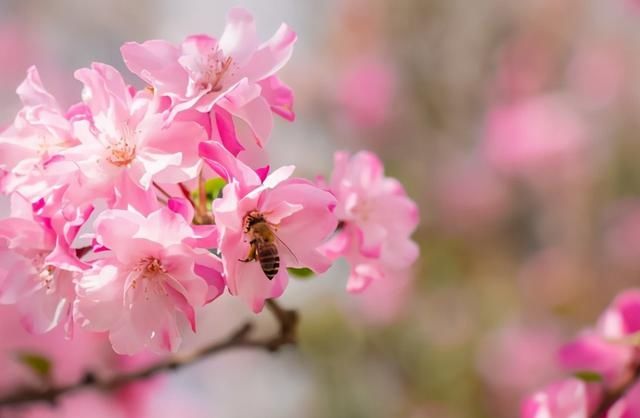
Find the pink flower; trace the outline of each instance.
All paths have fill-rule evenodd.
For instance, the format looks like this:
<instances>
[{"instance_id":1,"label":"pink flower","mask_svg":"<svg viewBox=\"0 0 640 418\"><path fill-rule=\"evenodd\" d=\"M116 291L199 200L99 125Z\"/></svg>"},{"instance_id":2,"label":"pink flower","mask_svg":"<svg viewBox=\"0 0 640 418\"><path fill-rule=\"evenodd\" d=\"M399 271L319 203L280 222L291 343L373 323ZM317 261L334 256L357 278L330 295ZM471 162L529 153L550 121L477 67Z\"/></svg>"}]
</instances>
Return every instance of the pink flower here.
<instances>
[{"instance_id":1,"label":"pink flower","mask_svg":"<svg viewBox=\"0 0 640 418\"><path fill-rule=\"evenodd\" d=\"M220 249L227 284L231 293L239 296L247 302L255 312L261 311L266 299L278 297L283 293L288 281L287 267L307 267L318 273L326 271L331 265L331 261L319 252L318 248L337 226L337 221L333 213L335 198L329 193L318 188L306 180L291 177L294 166L286 166L272 172L261 183L259 175L236 159L219 143L202 143L201 156L229 182L223 190L223 197L213 202L213 214L220 233ZM267 238L275 247L280 260L268 270L275 276L269 278L258 260L240 261L250 258L251 241L255 238L249 224L252 218L262 223L270 232ZM258 256L263 247L258 247Z\"/></svg>"},{"instance_id":2,"label":"pink flower","mask_svg":"<svg viewBox=\"0 0 640 418\"><path fill-rule=\"evenodd\" d=\"M157 113L159 102L155 101L144 90L133 95L116 69L104 64L94 63L91 68L76 71L76 78L84 83L83 97L92 114L92 120L83 119L74 123L74 129L80 144L61 153L66 160L73 161L79 168L79 178L77 184L71 186L68 195L72 201L81 202L98 198L108 198L114 206L120 200L149 199L152 182L177 183L197 177L201 164L197 155L198 143L206 137L204 130L195 122L176 121L165 127L163 113Z\"/></svg>"},{"instance_id":3,"label":"pink flower","mask_svg":"<svg viewBox=\"0 0 640 418\"><path fill-rule=\"evenodd\" d=\"M638 358L633 339L640 329L640 290L630 290L620 294L600 317L595 329L587 331L573 341L562 348L559 354L560 361L564 368L573 371L588 371L598 373L603 379L606 385L614 388L623 383L628 379Z\"/></svg>"},{"instance_id":4,"label":"pink flower","mask_svg":"<svg viewBox=\"0 0 640 418\"><path fill-rule=\"evenodd\" d=\"M226 28L219 40L205 35L189 36L179 47L162 40L151 40L141 44L132 42L126 43L120 50L129 69L154 88L158 95L170 97L172 104L170 119L182 111L193 109L199 112L208 113L215 107L224 115L230 115L246 124L252 133L255 141L262 146L270 134L272 127L272 111L288 119L293 119L291 91L274 76L289 61L297 35L283 23L269 41L259 44L254 18L246 9L234 8L228 14ZM214 116L213 123L218 122Z\"/></svg>"},{"instance_id":5,"label":"pink flower","mask_svg":"<svg viewBox=\"0 0 640 418\"><path fill-rule=\"evenodd\" d=\"M601 376L606 385L610 387L615 387L624 381L629 375L634 353L633 347L610 341L605 340L602 336L592 332L587 331L571 342L562 347L559 353L559 361L564 369L573 372L594 372Z\"/></svg>"},{"instance_id":6,"label":"pink flower","mask_svg":"<svg viewBox=\"0 0 640 418\"><path fill-rule=\"evenodd\" d=\"M199 248L204 238L195 231L181 214L162 208L146 217L132 210L109 210L101 213L94 223L97 243L110 250L95 261L92 270L85 272L78 284L78 299L75 304L75 312L81 325L88 329L96 331L109 331L109 336L116 353L132 354L147 346L156 352L177 350L181 341L182 325L188 322L194 331L196 326L196 310L222 293L224 286L220 273L220 260L205 249Z\"/></svg>"},{"instance_id":7,"label":"pink flower","mask_svg":"<svg viewBox=\"0 0 640 418\"><path fill-rule=\"evenodd\" d=\"M365 289L371 281L383 279L385 266L395 269L406 268L414 262L418 255L418 247L410 238L419 221L418 209L414 202L408 198L404 189L397 180L384 176L383 165L376 156L368 152L361 152L352 157L342 151L335 154L335 165L329 188L336 197L337 203L335 212L343 227L322 250L333 259L343 256L347 257L352 266L348 287L349 291L357 292Z\"/></svg>"},{"instance_id":8,"label":"pink flower","mask_svg":"<svg viewBox=\"0 0 640 418\"><path fill-rule=\"evenodd\" d=\"M567 379L555 383L529 397L523 404L521 412L521 418L589 418L602 395L601 390L597 385L591 385L577 379Z\"/></svg>"},{"instance_id":9,"label":"pink flower","mask_svg":"<svg viewBox=\"0 0 640 418\"><path fill-rule=\"evenodd\" d=\"M342 75L339 81L339 86L336 90L338 103L353 124L360 128L376 128L383 124L389 119L392 109L392 104L396 90L395 69L389 64L392 60L380 55L374 55L367 57L362 57L350 65Z\"/></svg>"},{"instance_id":10,"label":"pink flower","mask_svg":"<svg viewBox=\"0 0 640 418\"><path fill-rule=\"evenodd\" d=\"M78 274L89 267L78 259L71 245L81 226L85 223L93 208L73 210L69 208L58 210L54 217L45 217L33 213L32 205L19 195L15 193L12 197L12 217L0 220L0 304L17 304L22 317L21 321L27 330L39 333L46 332L61 324L65 325L67 332L71 333L71 306L75 298L74 281Z\"/></svg>"},{"instance_id":11,"label":"pink flower","mask_svg":"<svg viewBox=\"0 0 640 418\"><path fill-rule=\"evenodd\" d=\"M0 191L7 193L17 191L31 200L34 201L48 193L52 187L60 187L60 180L50 168L52 158L62 151L79 143L73 136L71 123L65 116L56 99L43 87L37 68L29 67L25 81L16 89L24 107L20 110L11 126L0 134L0 170L8 172L0 184Z\"/></svg>"},{"instance_id":12,"label":"pink flower","mask_svg":"<svg viewBox=\"0 0 640 418\"><path fill-rule=\"evenodd\" d=\"M571 175L580 170L584 161L584 154L588 141L586 126L581 116L572 106L567 97L550 95L537 97L497 106L488 115L484 147L488 160L498 171L511 175L535 179L546 173L552 173L556 181L559 174Z\"/></svg>"}]
</instances>

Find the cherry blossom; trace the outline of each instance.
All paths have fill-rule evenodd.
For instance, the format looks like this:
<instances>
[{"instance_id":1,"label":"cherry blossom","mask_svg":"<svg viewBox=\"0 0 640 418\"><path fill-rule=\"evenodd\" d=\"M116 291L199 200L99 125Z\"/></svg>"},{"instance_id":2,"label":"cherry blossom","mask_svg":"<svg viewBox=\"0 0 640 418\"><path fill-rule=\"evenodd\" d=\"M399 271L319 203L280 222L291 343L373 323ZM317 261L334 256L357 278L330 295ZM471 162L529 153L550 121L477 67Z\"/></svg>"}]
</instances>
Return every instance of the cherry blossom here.
<instances>
[{"instance_id":1,"label":"cherry blossom","mask_svg":"<svg viewBox=\"0 0 640 418\"><path fill-rule=\"evenodd\" d=\"M336 196L337 202L335 213L341 223L341 228L323 248L324 252L333 259L344 255L351 264L351 273L347 287L350 292L358 292L364 290L372 280L383 280L386 268L401 269L410 266L418 256L418 247L409 237L418 225L418 213L416 204L408 198L404 189L397 180L384 176L382 162L372 153L362 152L350 157L347 153L337 152L334 159L334 170L328 188Z\"/></svg>"},{"instance_id":2,"label":"cherry blossom","mask_svg":"<svg viewBox=\"0 0 640 418\"><path fill-rule=\"evenodd\" d=\"M204 130L195 122L176 121L164 127L164 115L157 112L159 104L142 91L132 94L117 70L105 64L94 63L91 68L76 70L76 77L84 83L83 96L92 116L92 120L80 120L73 125L80 144L60 153L64 158L77 164L80 177L76 186L70 188L69 195L72 200L79 202L103 197L117 203L117 197L125 195L119 199L129 199L129 194L141 196L149 192L153 182L176 183L195 178L200 168L200 162L197 156L198 143L206 138Z\"/></svg>"},{"instance_id":3,"label":"cherry blossom","mask_svg":"<svg viewBox=\"0 0 640 418\"><path fill-rule=\"evenodd\" d=\"M155 351L176 351L180 345L183 322L188 323L195 333L196 327L196 310L222 293L224 284L219 273L219 259L205 249L197 248L198 236L183 216L164 207L146 217L132 210L107 210L95 220L96 242L108 250L78 282L78 297L74 308L81 326L94 331L109 331L110 339L117 353L133 354L143 347L148 347Z\"/></svg>"},{"instance_id":4,"label":"cherry blossom","mask_svg":"<svg viewBox=\"0 0 640 418\"><path fill-rule=\"evenodd\" d=\"M272 111L291 121L294 117L292 110L292 94L289 88L277 78L276 73L289 61L297 35L283 23L270 40L260 44L254 19L250 12L241 8L234 8L228 14L226 27L219 40L202 34L186 38L179 47L163 40L153 40L142 43L127 42L121 49L125 62L130 70L151 86L158 95L170 97L172 103L171 118L182 111L193 109L199 112L208 113L215 107L212 117L215 125L222 122L218 119L232 116L245 123L250 130L255 141L262 147L269 136L272 128ZM238 140L234 138L235 148L243 148Z\"/></svg>"},{"instance_id":5,"label":"cherry blossom","mask_svg":"<svg viewBox=\"0 0 640 418\"><path fill-rule=\"evenodd\" d=\"M223 190L223 197L213 202L213 214L220 233L220 247L225 275L230 292L243 298L255 312L261 311L266 299L278 297L283 293L288 281L287 267L307 267L317 273L325 272L331 265L330 260L319 252L318 248L337 226L337 221L333 213L335 198L329 193L320 189L307 180L291 177L294 170L293 166L282 167L272 172L261 182L258 174L230 155L222 146L216 143L206 143L201 146L201 153L207 162L231 180ZM274 235L279 258L279 267L274 277L268 277L261 267L259 260L244 262L250 253L252 237L247 224L249 217L262 219Z\"/></svg>"},{"instance_id":6,"label":"cherry blossom","mask_svg":"<svg viewBox=\"0 0 640 418\"><path fill-rule=\"evenodd\" d=\"M15 194L12 198L12 217L0 220L0 257L2 261L0 269L0 304L17 304L22 316L21 321L28 330L35 332L47 332L59 324L64 324L71 333L71 307L75 298L74 281L82 271L88 269L88 265L77 259L75 252L70 246L78 231L92 211L91 207L69 213L61 213L52 219L33 213L31 204L19 195Z\"/></svg>"}]
</instances>

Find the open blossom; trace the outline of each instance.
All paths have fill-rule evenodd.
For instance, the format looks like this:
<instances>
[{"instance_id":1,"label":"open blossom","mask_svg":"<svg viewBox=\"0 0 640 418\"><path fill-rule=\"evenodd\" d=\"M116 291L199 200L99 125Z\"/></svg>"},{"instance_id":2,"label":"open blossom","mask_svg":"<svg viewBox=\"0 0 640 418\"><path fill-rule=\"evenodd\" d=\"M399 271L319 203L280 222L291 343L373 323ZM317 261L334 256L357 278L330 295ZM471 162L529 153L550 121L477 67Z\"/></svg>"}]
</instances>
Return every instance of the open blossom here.
<instances>
[{"instance_id":1,"label":"open blossom","mask_svg":"<svg viewBox=\"0 0 640 418\"><path fill-rule=\"evenodd\" d=\"M320 189L307 180L291 177L294 167L286 166L272 172L262 181L255 172L241 162L234 159L230 153L218 143L203 143L201 147L201 155L216 170L229 181L223 190L223 197L213 201L213 214L220 233L220 246L227 285L231 293L239 296L247 302L256 313L262 310L265 299L279 297L286 287L288 280L287 267L306 267L318 273L326 271L331 265L330 260L319 252L318 248L336 228L337 221L333 213L335 198L329 193ZM279 261L276 266L277 272L274 277L268 277L259 261L260 247L257 260L247 261L252 245L251 230L247 226L249 217L262 219L274 236L272 242L276 245Z\"/></svg>"},{"instance_id":2,"label":"open blossom","mask_svg":"<svg viewBox=\"0 0 640 418\"><path fill-rule=\"evenodd\" d=\"M71 306L75 298L74 279L89 266L77 259L71 244L78 232L92 211L91 207L81 210L61 211L53 218L44 217L34 213L31 204L16 193L12 198L12 210L11 217L0 220L0 304L17 304L23 325L32 332L47 332L59 324L65 324L70 332Z\"/></svg>"},{"instance_id":3,"label":"open blossom","mask_svg":"<svg viewBox=\"0 0 640 418\"><path fill-rule=\"evenodd\" d=\"M153 40L142 43L127 42L120 50L129 69L152 87L158 95L170 97L172 104L170 120L179 113L191 109L203 113L211 113L211 119L228 149L236 154L249 144L239 138L231 120L242 121L249 129L253 141L262 147L269 136L273 125L272 112L291 120L293 119L291 90L274 75L286 64L292 53L296 35L287 25L282 24L272 38L263 43L259 42L253 17L246 9L234 8L228 13L226 29L219 39L203 35L197 35L186 38L179 46L160 40Z\"/></svg>"},{"instance_id":4,"label":"open blossom","mask_svg":"<svg viewBox=\"0 0 640 418\"><path fill-rule=\"evenodd\" d=\"M333 259L344 255L351 264L351 273L348 285L348 291L358 292L364 290L372 280L383 280L386 268L399 269L406 268L414 262L418 255L418 247L410 238L418 223L418 213L416 204L408 198L404 189L396 179L385 177L382 163L373 153L361 152L351 157L347 153L339 152L335 155L335 167L328 187L337 198L336 214L343 227L322 250Z\"/></svg>"},{"instance_id":5,"label":"open blossom","mask_svg":"<svg viewBox=\"0 0 640 418\"><path fill-rule=\"evenodd\" d=\"M219 273L219 260L207 250L198 247L207 241L192 228L182 214L163 208L146 217L132 210L107 210L95 220L96 240L99 245L109 249L79 281L75 311L82 326L95 331L109 331L110 339L116 351L125 354L135 353L145 346L155 351L176 351L180 344L182 324L188 322L194 331L196 326L196 310L222 293L224 284Z\"/></svg>"},{"instance_id":6,"label":"open blossom","mask_svg":"<svg viewBox=\"0 0 640 418\"><path fill-rule=\"evenodd\" d=\"M196 122L176 121L164 127L164 115L157 112L158 104L144 90L133 94L116 69L105 64L94 63L91 68L76 70L76 78L84 83L83 98L91 112L91 119L77 121L73 126L80 144L60 153L66 160L74 162L79 168L79 182L68 193L71 200L80 202L103 197L115 203L116 198L129 199L149 193L153 181L164 183L176 183L195 178L200 168L197 152L198 143L206 137L204 130Z\"/></svg>"}]
</instances>

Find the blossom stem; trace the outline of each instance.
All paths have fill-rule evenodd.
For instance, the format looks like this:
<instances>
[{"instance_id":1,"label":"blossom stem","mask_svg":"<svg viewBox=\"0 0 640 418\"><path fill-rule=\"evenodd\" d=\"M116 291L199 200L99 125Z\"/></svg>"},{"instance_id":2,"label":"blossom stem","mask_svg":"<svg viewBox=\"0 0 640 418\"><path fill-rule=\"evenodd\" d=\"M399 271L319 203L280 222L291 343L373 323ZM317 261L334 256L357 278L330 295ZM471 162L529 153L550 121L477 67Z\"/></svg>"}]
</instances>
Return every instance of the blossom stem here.
<instances>
[{"instance_id":1,"label":"blossom stem","mask_svg":"<svg viewBox=\"0 0 640 418\"><path fill-rule=\"evenodd\" d=\"M284 309L272 300L268 300L267 305L277 321L279 327L278 332L269 337L257 338L249 336L254 327L253 322L248 322L239 327L225 339L188 354L176 356L143 369L128 373L120 374L108 379L99 379L94 373L88 372L82 380L69 385L49 388L41 390L26 389L0 399L0 407L14 407L39 402L48 402L53 404L64 395L83 389L94 389L106 391L116 390L128 384L150 378L158 374L178 369L192 364L210 356L234 348L253 348L275 352L285 345L297 343L295 338L298 321L298 315L296 311Z\"/></svg>"},{"instance_id":2,"label":"blossom stem","mask_svg":"<svg viewBox=\"0 0 640 418\"><path fill-rule=\"evenodd\" d=\"M168 199L171 199L172 197L167 191L158 184L155 182L153 182L153 186L162 194Z\"/></svg>"},{"instance_id":3,"label":"blossom stem","mask_svg":"<svg viewBox=\"0 0 640 418\"><path fill-rule=\"evenodd\" d=\"M182 183L178 183L178 185L183 195L190 203L193 207L195 210L196 206L196 205L191 195L191 191Z\"/></svg>"}]
</instances>

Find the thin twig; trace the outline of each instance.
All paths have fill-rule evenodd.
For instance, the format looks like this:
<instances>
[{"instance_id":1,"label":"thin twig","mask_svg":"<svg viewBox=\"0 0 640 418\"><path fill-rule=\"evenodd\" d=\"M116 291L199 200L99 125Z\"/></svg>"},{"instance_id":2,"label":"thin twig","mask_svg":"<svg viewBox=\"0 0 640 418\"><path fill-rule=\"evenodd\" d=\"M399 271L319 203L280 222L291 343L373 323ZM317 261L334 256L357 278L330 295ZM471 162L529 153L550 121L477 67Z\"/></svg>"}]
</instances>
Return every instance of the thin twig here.
<instances>
[{"instance_id":1,"label":"thin twig","mask_svg":"<svg viewBox=\"0 0 640 418\"><path fill-rule=\"evenodd\" d=\"M162 194L168 199L170 199L174 196L171 195L163 188L158 184L155 182L153 182L153 186Z\"/></svg>"},{"instance_id":2,"label":"thin twig","mask_svg":"<svg viewBox=\"0 0 640 418\"><path fill-rule=\"evenodd\" d=\"M281 308L274 300L267 300L268 306L278 321L279 327L277 334L267 338L253 338L249 336L253 328L252 322L247 322L232 333L223 341L215 343L186 355L178 356L137 371L121 374L106 380L99 379L92 373L87 373L83 379L73 384L40 390L27 389L0 399L0 407L12 407L37 402L43 402L55 403L58 399L67 394L82 389L96 389L106 391L112 391L131 383L150 378L161 373L182 368L215 354L234 348L255 348L274 352L283 346L289 344L295 344L296 331L298 320L297 312Z\"/></svg>"},{"instance_id":3,"label":"thin twig","mask_svg":"<svg viewBox=\"0 0 640 418\"><path fill-rule=\"evenodd\" d=\"M178 183L178 185L183 195L190 203L193 207L195 210L196 206L196 205L191 195L191 191L182 183Z\"/></svg>"}]
</instances>

